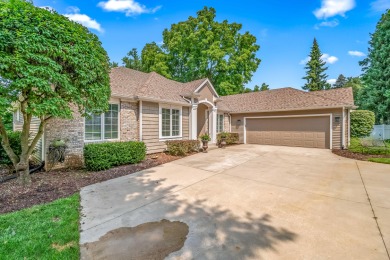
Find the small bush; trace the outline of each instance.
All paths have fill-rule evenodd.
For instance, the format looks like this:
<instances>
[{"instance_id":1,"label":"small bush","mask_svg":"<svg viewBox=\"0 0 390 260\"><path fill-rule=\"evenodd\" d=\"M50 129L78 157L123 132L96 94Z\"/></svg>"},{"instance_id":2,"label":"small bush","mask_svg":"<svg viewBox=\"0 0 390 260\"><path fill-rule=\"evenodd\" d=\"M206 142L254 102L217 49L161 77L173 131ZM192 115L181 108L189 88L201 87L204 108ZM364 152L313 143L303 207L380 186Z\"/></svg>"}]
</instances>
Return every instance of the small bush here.
<instances>
[{"instance_id":1,"label":"small bush","mask_svg":"<svg viewBox=\"0 0 390 260\"><path fill-rule=\"evenodd\" d=\"M167 151L170 155L179 156L183 156L191 152L198 152L200 147L200 144L198 140L170 140L165 142L167 146Z\"/></svg>"},{"instance_id":2,"label":"small bush","mask_svg":"<svg viewBox=\"0 0 390 260\"><path fill-rule=\"evenodd\" d=\"M363 145L364 142L365 144L365 140L360 138L352 137L350 143L349 150L353 152L358 153L373 155L389 155L390 153L390 148L386 146L377 146Z\"/></svg>"},{"instance_id":3,"label":"small bush","mask_svg":"<svg viewBox=\"0 0 390 260\"><path fill-rule=\"evenodd\" d=\"M226 138L226 144L229 145L238 143L239 139L239 135L238 133L234 133L222 132L217 134L217 144L219 145L221 142L221 138L224 137Z\"/></svg>"},{"instance_id":4,"label":"small bush","mask_svg":"<svg viewBox=\"0 0 390 260\"><path fill-rule=\"evenodd\" d=\"M21 153L21 141L20 143L21 132L17 131L18 132L8 132L8 136L11 148L12 148L16 155L20 155ZM12 165L12 162L3 148L1 144L2 139L0 135L0 165Z\"/></svg>"},{"instance_id":5,"label":"small bush","mask_svg":"<svg viewBox=\"0 0 390 260\"><path fill-rule=\"evenodd\" d=\"M352 111L350 115L350 121L351 137L365 137L369 135L372 131L375 121L375 115L372 111L364 110L355 110L357 111Z\"/></svg>"},{"instance_id":6,"label":"small bush","mask_svg":"<svg viewBox=\"0 0 390 260\"><path fill-rule=\"evenodd\" d=\"M97 143L89 144L85 145L84 150L84 160L87 170L92 171L96 171L105 170L116 166L128 164L132 164L137 163L145 159L146 153L146 145L142 142L138 142L133 141L129 142L117 142Z\"/></svg>"}]
</instances>

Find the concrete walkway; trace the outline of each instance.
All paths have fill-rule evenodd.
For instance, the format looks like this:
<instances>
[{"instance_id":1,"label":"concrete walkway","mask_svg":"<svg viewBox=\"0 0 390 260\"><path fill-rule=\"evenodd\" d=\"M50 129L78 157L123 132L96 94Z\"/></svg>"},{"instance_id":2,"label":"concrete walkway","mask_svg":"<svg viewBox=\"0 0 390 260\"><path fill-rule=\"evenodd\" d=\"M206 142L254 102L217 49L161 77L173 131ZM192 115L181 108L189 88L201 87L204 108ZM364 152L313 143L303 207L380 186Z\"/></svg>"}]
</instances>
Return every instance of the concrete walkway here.
<instances>
[{"instance_id":1,"label":"concrete walkway","mask_svg":"<svg viewBox=\"0 0 390 260\"><path fill-rule=\"evenodd\" d=\"M206 154L198 154L134 174L86 187L81 192L82 217L81 228L82 259L100 259L87 250L86 244L95 241L110 231L123 227L135 227L145 223L165 220L185 222L189 228L189 232L182 248L178 251L169 254L168 259L390 259L385 244L390 250L390 165L378 164L352 160L336 156L328 150L250 145L240 145L222 149L213 150Z\"/></svg>"}]
</instances>

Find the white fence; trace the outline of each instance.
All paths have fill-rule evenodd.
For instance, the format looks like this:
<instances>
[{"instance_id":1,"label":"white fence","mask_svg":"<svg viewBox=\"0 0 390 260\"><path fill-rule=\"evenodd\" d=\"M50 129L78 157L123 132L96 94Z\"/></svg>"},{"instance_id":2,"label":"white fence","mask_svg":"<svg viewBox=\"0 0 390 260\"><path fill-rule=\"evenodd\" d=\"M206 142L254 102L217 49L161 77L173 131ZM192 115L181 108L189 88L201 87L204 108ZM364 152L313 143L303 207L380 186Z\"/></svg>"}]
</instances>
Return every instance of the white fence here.
<instances>
[{"instance_id":1,"label":"white fence","mask_svg":"<svg viewBox=\"0 0 390 260\"><path fill-rule=\"evenodd\" d=\"M370 137L372 137L375 139L385 140L390 139L390 125L374 125L374 128L370 135Z\"/></svg>"}]
</instances>

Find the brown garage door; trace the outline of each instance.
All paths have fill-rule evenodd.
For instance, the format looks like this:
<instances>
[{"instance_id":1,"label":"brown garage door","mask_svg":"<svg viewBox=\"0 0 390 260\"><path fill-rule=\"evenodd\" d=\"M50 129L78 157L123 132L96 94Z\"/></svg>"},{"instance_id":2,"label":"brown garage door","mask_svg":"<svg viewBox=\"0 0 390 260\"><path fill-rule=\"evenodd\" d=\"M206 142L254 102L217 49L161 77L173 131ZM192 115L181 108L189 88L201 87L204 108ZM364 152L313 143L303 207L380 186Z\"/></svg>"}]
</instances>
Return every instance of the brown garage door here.
<instances>
[{"instance_id":1,"label":"brown garage door","mask_svg":"<svg viewBox=\"0 0 390 260\"><path fill-rule=\"evenodd\" d=\"M316 117L293 117L271 118L246 118L246 143L251 144L276 145L285 146L317 148L330 148L330 120L328 116L320 116Z\"/></svg>"}]
</instances>

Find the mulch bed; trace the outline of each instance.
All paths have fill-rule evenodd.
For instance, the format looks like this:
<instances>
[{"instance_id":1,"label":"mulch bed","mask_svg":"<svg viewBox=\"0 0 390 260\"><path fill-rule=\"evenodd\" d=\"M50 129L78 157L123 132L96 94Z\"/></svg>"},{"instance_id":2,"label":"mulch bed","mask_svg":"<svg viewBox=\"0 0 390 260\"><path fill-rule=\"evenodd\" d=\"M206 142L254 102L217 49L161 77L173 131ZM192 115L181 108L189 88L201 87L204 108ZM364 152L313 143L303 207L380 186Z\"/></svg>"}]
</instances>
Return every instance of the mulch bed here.
<instances>
[{"instance_id":1,"label":"mulch bed","mask_svg":"<svg viewBox=\"0 0 390 260\"><path fill-rule=\"evenodd\" d=\"M15 211L35 205L50 202L60 198L66 197L78 192L82 188L86 186L115 178L153 167L182 158L179 156L173 156L163 153L147 155L146 159L141 163L116 167L105 171L93 172L88 172L85 170L54 170L50 172L39 172L31 175L32 182L28 185L24 186L14 179L4 183L0 183L0 214Z\"/></svg>"},{"instance_id":2,"label":"mulch bed","mask_svg":"<svg viewBox=\"0 0 390 260\"><path fill-rule=\"evenodd\" d=\"M390 156L388 155L371 155L367 154L357 153L347 150L336 149L331 151L333 152L333 153L340 156L352 159L366 161L371 158L390 158Z\"/></svg>"}]
</instances>

